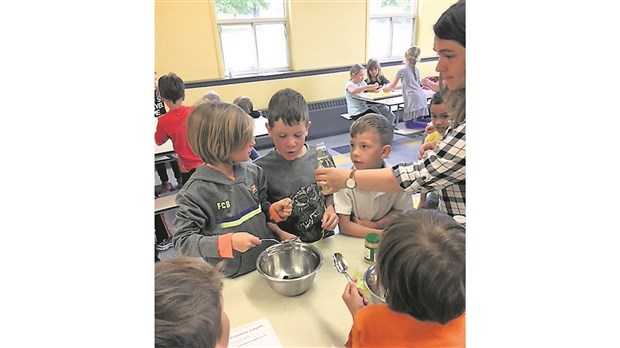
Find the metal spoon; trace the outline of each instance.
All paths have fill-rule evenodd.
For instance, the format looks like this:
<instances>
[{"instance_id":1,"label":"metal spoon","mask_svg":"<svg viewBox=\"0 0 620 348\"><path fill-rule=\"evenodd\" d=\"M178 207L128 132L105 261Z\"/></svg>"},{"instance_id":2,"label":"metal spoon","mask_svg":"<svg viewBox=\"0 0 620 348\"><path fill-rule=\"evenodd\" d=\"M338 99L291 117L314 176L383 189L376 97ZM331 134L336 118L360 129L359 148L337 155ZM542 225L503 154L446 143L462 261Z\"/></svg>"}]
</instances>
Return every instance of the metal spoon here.
<instances>
[{"instance_id":1,"label":"metal spoon","mask_svg":"<svg viewBox=\"0 0 620 348\"><path fill-rule=\"evenodd\" d=\"M288 240L284 240L280 241L277 240L272 238L268 238L260 239L262 241L272 241L277 243L281 243L282 244L292 242L301 241L300 237L298 236L295 237Z\"/></svg>"},{"instance_id":2,"label":"metal spoon","mask_svg":"<svg viewBox=\"0 0 620 348\"><path fill-rule=\"evenodd\" d=\"M352 278L350 276L347 272L348 268L348 265L343 257L341 253L337 252L333 254L332 259L335 267L338 272L341 273L345 275L349 282L353 282Z\"/></svg>"}]
</instances>

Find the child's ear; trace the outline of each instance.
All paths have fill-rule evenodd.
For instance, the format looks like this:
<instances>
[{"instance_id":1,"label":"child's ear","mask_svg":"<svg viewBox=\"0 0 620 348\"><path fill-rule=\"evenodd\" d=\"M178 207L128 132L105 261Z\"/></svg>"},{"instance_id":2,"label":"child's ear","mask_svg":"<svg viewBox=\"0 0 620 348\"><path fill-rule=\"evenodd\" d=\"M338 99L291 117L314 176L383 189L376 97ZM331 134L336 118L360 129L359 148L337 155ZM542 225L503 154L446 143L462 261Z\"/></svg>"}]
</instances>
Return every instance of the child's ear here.
<instances>
[{"instance_id":1,"label":"child's ear","mask_svg":"<svg viewBox=\"0 0 620 348\"><path fill-rule=\"evenodd\" d=\"M268 134L268 137L273 139L272 130L269 124L269 122L265 122L265 126L267 130Z\"/></svg>"},{"instance_id":2,"label":"child's ear","mask_svg":"<svg viewBox=\"0 0 620 348\"><path fill-rule=\"evenodd\" d=\"M392 146L390 145L384 145L381 152L381 157L383 160L388 157L392 149Z\"/></svg>"}]
</instances>

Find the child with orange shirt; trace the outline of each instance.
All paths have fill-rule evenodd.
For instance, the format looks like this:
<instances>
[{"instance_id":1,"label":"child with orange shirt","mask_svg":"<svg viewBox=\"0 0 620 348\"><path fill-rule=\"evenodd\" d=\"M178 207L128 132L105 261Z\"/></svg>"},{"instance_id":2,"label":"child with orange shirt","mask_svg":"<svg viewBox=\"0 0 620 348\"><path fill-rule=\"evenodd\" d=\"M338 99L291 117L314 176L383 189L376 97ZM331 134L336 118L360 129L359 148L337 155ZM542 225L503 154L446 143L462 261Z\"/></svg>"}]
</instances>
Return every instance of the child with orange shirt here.
<instances>
[{"instance_id":1,"label":"child with orange shirt","mask_svg":"<svg viewBox=\"0 0 620 348\"><path fill-rule=\"evenodd\" d=\"M465 228L450 216L437 210L419 209L406 212L396 217L384 231L378 248L376 265L378 282L386 291L385 296L386 304L367 305L367 300L361 296L358 289L354 283L348 283L342 297L353 317L353 324L345 347L398 347L402 346L417 347L465 347Z\"/></svg>"}]
</instances>

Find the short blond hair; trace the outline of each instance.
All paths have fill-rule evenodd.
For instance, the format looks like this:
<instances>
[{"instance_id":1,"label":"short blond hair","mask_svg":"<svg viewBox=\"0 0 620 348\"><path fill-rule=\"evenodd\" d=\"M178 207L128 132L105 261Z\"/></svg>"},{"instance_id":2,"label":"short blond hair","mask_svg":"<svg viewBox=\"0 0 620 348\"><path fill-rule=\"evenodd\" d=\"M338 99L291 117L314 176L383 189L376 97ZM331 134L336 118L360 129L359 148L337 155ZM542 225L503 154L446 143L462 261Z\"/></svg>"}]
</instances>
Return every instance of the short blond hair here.
<instances>
[{"instance_id":1,"label":"short blond hair","mask_svg":"<svg viewBox=\"0 0 620 348\"><path fill-rule=\"evenodd\" d=\"M209 102L202 103L194 107L187 119L187 134L190 145L195 154L199 156L205 163L232 163L231 157L232 153L247 145L253 138L253 122L242 109L235 105L223 102Z\"/></svg>"}]
</instances>

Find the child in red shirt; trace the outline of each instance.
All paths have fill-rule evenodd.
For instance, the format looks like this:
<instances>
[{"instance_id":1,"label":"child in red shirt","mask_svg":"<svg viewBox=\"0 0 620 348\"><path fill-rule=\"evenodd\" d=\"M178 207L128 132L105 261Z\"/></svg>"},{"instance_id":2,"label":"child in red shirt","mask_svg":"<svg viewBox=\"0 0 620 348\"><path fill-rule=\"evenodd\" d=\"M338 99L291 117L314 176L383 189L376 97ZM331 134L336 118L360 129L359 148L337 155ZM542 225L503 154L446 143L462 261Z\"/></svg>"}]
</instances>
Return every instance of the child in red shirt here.
<instances>
[{"instance_id":1,"label":"child in red shirt","mask_svg":"<svg viewBox=\"0 0 620 348\"><path fill-rule=\"evenodd\" d=\"M167 113L159 117L155 135L155 141L157 145L163 145L168 139L172 140L174 150L179 159L179 165L181 173L182 183L180 183L179 188L187 181L197 166L203 164L203 161L194 153L190 147L187 136L186 121L192 107L187 106L183 106L185 95L184 81L174 73L170 73L159 78L158 83L159 95L169 110Z\"/></svg>"}]
</instances>

